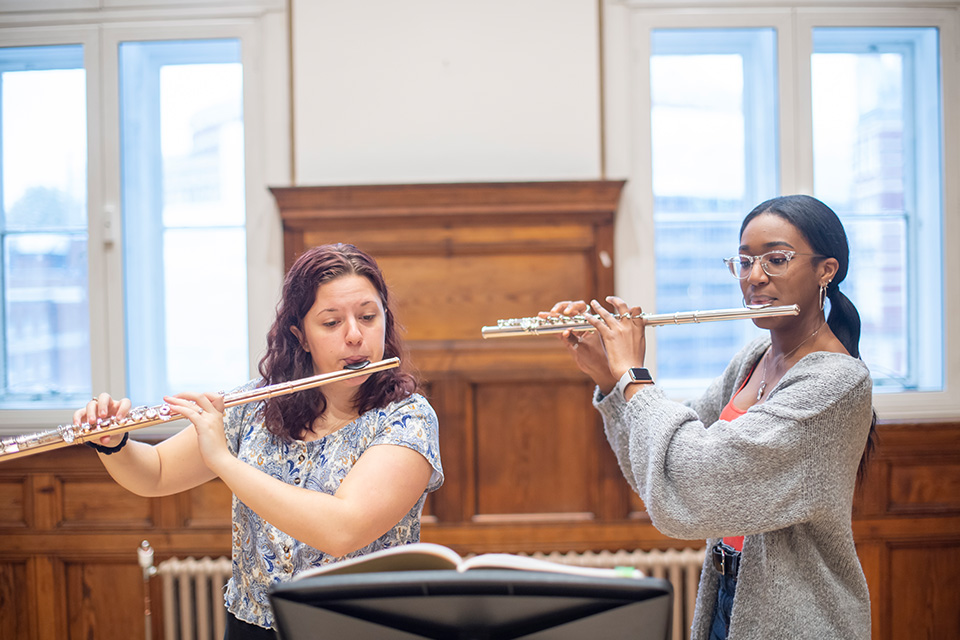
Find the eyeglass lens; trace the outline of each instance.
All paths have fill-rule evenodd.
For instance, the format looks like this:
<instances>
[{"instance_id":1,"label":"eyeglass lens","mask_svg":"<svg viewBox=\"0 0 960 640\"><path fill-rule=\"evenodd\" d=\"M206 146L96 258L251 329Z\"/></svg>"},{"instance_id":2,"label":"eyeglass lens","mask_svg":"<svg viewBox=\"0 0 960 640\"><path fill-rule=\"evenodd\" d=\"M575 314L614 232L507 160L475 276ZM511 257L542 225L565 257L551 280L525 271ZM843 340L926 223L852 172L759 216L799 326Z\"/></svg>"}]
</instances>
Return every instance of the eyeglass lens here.
<instances>
[{"instance_id":1,"label":"eyeglass lens","mask_svg":"<svg viewBox=\"0 0 960 640\"><path fill-rule=\"evenodd\" d=\"M744 279L749 277L754 261L758 259L760 260L761 267L768 276L778 276L784 274L792 256L783 252L771 252L758 256L753 256L741 255L730 259L726 262L732 274L739 279Z\"/></svg>"}]
</instances>

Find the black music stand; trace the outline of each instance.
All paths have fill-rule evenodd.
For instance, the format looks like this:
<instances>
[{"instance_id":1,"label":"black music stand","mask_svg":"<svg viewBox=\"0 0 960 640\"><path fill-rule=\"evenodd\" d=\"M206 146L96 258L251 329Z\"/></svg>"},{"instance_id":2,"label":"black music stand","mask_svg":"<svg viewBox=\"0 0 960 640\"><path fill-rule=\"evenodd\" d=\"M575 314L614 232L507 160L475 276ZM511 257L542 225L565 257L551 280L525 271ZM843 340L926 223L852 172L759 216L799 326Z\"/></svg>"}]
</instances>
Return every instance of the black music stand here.
<instances>
[{"instance_id":1,"label":"black music stand","mask_svg":"<svg viewBox=\"0 0 960 640\"><path fill-rule=\"evenodd\" d=\"M599 578L559 573L534 571L475 569L460 573L452 570L405 571L319 576L274 585L269 595L280 640L313 640L319 638L340 638L382 640L407 640L427 638L435 640L521 639L526 640L612 640L616 639L661 640L668 639L673 592L668 581L652 578Z\"/></svg>"}]
</instances>

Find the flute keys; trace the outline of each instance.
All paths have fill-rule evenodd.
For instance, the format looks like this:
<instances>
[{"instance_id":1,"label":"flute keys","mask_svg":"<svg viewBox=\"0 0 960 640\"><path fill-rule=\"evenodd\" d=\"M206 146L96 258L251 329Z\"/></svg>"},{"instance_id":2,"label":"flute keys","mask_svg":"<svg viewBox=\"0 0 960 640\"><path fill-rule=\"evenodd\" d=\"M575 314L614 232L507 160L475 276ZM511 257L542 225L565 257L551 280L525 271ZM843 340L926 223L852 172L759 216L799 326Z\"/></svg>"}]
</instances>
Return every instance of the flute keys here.
<instances>
[{"instance_id":1,"label":"flute keys","mask_svg":"<svg viewBox=\"0 0 960 640\"><path fill-rule=\"evenodd\" d=\"M77 434L76 429L73 425L59 425L57 429L63 441L68 444L72 443L75 439Z\"/></svg>"},{"instance_id":2,"label":"flute keys","mask_svg":"<svg viewBox=\"0 0 960 640\"><path fill-rule=\"evenodd\" d=\"M539 318L531 317L526 318L522 318L520 322L521 328L528 331L536 328L540 325Z\"/></svg>"}]
</instances>

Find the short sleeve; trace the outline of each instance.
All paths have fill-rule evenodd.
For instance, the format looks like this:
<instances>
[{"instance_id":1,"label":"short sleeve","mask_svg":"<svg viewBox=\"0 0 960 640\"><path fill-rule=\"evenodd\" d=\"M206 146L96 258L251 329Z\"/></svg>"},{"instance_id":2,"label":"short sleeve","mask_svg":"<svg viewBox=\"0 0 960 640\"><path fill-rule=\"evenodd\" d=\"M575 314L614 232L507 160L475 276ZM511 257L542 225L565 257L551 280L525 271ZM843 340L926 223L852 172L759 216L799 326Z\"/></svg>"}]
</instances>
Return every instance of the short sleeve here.
<instances>
[{"instance_id":1,"label":"short sleeve","mask_svg":"<svg viewBox=\"0 0 960 640\"><path fill-rule=\"evenodd\" d=\"M234 456L238 456L244 429L250 430L255 422L247 418L261 409L263 405L263 401L258 401L226 408L224 412L224 432L229 450ZM254 379L229 392L226 396L252 391L260 386L261 379Z\"/></svg>"},{"instance_id":2,"label":"short sleeve","mask_svg":"<svg viewBox=\"0 0 960 640\"><path fill-rule=\"evenodd\" d=\"M439 449L439 431L436 413L427 400L419 394L414 394L406 399L392 403L380 411L379 424L371 446L387 444L407 447L423 455L431 465L433 472L427 487L428 492L436 491L442 484L444 479Z\"/></svg>"}]
</instances>

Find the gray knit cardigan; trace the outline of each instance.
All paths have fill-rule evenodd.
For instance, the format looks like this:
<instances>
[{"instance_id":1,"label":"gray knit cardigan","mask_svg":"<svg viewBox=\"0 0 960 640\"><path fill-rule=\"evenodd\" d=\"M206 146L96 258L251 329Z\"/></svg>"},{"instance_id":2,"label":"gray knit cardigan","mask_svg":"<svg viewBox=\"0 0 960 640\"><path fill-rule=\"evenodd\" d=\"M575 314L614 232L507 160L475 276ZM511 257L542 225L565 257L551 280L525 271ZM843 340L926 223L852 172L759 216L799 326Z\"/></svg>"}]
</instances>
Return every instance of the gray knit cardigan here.
<instances>
[{"instance_id":1,"label":"gray knit cardigan","mask_svg":"<svg viewBox=\"0 0 960 640\"><path fill-rule=\"evenodd\" d=\"M817 352L805 356L786 373L764 401L733 422L719 421L720 413L770 344L769 336L748 344L698 401L681 404L668 400L656 385L647 385L626 402L620 390L603 397L597 392L593 403L603 416L605 431L626 479L642 499L655 527L666 535L682 539L707 538L708 549L722 536L746 536L729 631L729 640L788 638L866 640L870 638L870 606L866 581L855 548L850 525L857 467L867 439L872 413L872 381L864 362L844 354ZM703 567L692 629L693 640L707 639L717 597L718 577L708 557Z\"/></svg>"}]
</instances>

